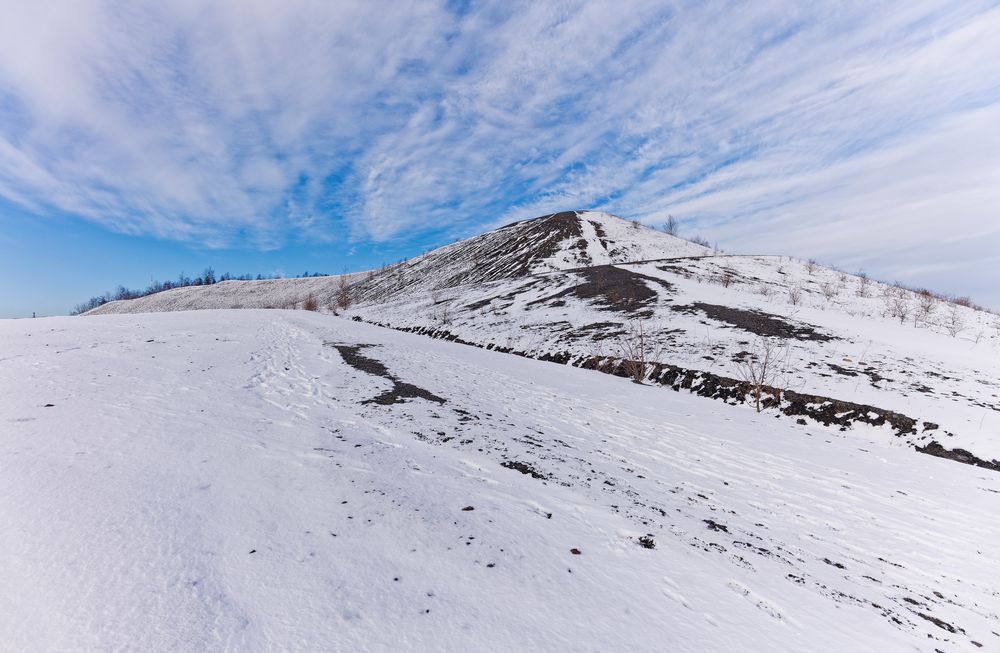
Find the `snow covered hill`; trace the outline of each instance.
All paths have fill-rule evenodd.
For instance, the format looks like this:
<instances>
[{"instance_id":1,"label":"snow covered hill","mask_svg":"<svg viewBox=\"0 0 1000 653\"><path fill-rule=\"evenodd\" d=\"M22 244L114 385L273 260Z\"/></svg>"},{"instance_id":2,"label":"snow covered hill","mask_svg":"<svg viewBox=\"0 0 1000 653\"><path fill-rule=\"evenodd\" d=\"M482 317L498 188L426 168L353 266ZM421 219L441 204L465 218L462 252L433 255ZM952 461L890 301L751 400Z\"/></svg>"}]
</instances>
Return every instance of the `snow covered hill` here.
<instances>
[{"instance_id":1,"label":"snow covered hill","mask_svg":"<svg viewBox=\"0 0 1000 653\"><path fill-rule=\"evenodd\" d=\"M749 404L745 367L767 340L778 343L780 364L764 403L773 414L844 428L867 440L878 440L1000 470L1000 316L788 257L727 255L601 212L566 212L517 223L442 248L385 269L351 277L350 291L355 303L346 314L368 322L507 352L623 374L622 359L634 359L636 334L642 333L645 381L735 403ZM106 304L94 314L244 306L296 307L312 291L324 307L331 305L337 278L271 281L261 288L239 282L165 292L138 300Z\"/></svg>"},{"instance_id":2,"label":"snow covered hill","mask_svg":"<svg viewBox=\"0 0 1000 653\"><path fill-rule=\"evenodd\" d=\"M304 310L218 311L0 321L0 642L11 651L155 650L732 651L982 651L1000 646L1000 478L999 474L838 431L610 376L414 335ZM727 288L704 285L725 299Z\"/></svg>"}]
</instances>

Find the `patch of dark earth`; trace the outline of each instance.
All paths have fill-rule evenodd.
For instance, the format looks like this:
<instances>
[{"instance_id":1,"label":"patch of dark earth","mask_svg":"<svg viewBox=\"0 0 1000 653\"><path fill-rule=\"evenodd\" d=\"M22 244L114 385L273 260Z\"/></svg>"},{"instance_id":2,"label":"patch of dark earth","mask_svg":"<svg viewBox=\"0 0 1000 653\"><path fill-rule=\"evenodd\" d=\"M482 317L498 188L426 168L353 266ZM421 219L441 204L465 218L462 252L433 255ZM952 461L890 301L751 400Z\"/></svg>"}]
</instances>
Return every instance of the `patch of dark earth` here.
<instances>
[{"instance_id":1,"label":"patch of dark earth","mask_svg":"<svg viewBox=\"0 0 1000 653\"><path fill-rule=\"evenodd\" d=\"M565 289L553 295L529 302L528 306L556 301L568 296L584 300L591 300L602 309L641 316L652 313L645 309L660 296L653 286L658 286L669 293L673 293L673 285L666 281L610 265L603 265L572 270L571 272L583 278L583 282Z\"/></svg>"},{"instance_id":2,"label":"patch of dark earth","mask_svg":"<svg viewBox=\"0 0 1000 653\"><path fill-rule=\"evenodd\" d=\"M880 375L871 367L861 370L845 367L832 363L827 363L828 367L835 372L844 376L853 377L857 377L860 373L869 377L873 386L880 381L888 379ZM927 393L932 391L928 388L926 388Z\"/></svg>"},{"instance_id":3,"label":"patch of dark earth","mask_svg":"<svg viewBox=\"0 0 1000 653\"><path fill-rule=\"evenodd\" d=\"M471 239L461 246L440 251L428 262L417 259L390 266L375 274L352 285L352 295L356 302L382 301L407 294L415 284L423 290L419 280L429 278L437 279L433 286L438 289L524 277L532 273L537 263L556 254L565 240L583 237L576 211L565 211L515 223Z\"/></svg>"},{"instance_id":4,"label":"patch of dark earth","mask_svg":"<svg viewBox=\"0 0 1000 653\"><path fill-rule=\"evenodd\" d=\"M375 346L370 344L361 344L349 345L326 343L337 349L346 364L359 371L384 378L394 383L392 388L371 399L366 400L360 403L367 404L390 405L403 402L407 399L423 399L440 404L444 404L446 400L424 389L409 383L403 382L389 372L388 368L380 361L367 357L360 353L363 349Z\"/></svg>"},{"instance_id":5,"label":"patch of dark earth","mask_svg":"<svg viewBox=\"0 0 1000 653\"><path fill-rule=\"evenodd\" d=\"M688 305L670 306L672 311L693 315L700 312L711 319L763 337L777 337L788 339L826 342L835 338L821 332L811 325L791 323L778 316L761 311L736 308L699 302Z\"/></svg>"}]
</instances>

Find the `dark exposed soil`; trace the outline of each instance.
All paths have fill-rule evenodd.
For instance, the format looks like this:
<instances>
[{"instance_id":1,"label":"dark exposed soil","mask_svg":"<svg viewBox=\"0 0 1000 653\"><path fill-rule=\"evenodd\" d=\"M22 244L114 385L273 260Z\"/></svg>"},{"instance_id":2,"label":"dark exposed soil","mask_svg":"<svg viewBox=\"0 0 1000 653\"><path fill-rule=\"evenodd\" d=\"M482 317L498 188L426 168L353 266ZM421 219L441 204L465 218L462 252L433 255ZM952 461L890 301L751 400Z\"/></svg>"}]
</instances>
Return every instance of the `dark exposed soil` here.
<instances>
[{"instance_id":1,"label":"dark exposed soil","mask_svg":"<svg viewBox=\"0 0 1000 653\"><path fill-rule=\"evenodd\" d=\"M673 286L669 282L611 265L594 266L571 271L584 278L583 282L548 297L533 301L529 305L553 302L567 296L585 300L591 300L603 310L615 311L636 316L658 298L658 293L650 284L662 288L667 292L673 292Z\"/></svg>"},{"instance_id":2,"label":"dark exposed soil","mask_svg":"<svg viewBox=\"0 0 1000 653\"><path fill-rule=\"evenodd\" d=\"M444 405L446 400L426 390L409 383L403 382L389 372L387 367L381 362L360 354L362 349L374 346L369 344L344 345L339 344L331 344L341 355L345 363L360 371L387 379L393 383L392 388L373 398L360 402L366 404L390 405L403 402L407 399L423 399Z\"/></svg>"},{"instance_id":3,"label":"dark exposed soil","mask_svg":"<svg viewBox=\"0 0 1000 653\"><path fill-rule=\"evenodd\" d=\"M814 327L806 324L796 324L785 320L778 316L761 311L736 308L699 302L693 304L672 306L671 310L688 314L703 313L710 319L729 324L737 328L759 336L801 340L828 341L834 338L819 331Z\"/></svg>"},{"instance_id":4,"label":"dark exposed soil","mask_svg":"<svg viewBox=\"0 0 1000 653\"><path fill-rule=\"evenodd\" d=\"M964 634L964 630L956 627L934 616L919 612L915 612L918 616L934 624L940 628L954 634L960 632Z\"/></svg>"},{"instance_id":5,"label":"dark exposed soil","mask_svg":"<svg viewBox=\"0 0 1000 653\"><path fill-rule=\"evenodd\" d=\"M573 240L578 244L583 235L576 211L565 211L515 223L470 239L455 247L447 247L437 251L432 260L414 259L387 268L350 286L354 302L383 301L409 292L410 286L425 278L434 278L436 288L450 288L466 284L479 283L522 277L532 273L537 263L554 255L565 241Z\"/></svg>"}]
</instances>

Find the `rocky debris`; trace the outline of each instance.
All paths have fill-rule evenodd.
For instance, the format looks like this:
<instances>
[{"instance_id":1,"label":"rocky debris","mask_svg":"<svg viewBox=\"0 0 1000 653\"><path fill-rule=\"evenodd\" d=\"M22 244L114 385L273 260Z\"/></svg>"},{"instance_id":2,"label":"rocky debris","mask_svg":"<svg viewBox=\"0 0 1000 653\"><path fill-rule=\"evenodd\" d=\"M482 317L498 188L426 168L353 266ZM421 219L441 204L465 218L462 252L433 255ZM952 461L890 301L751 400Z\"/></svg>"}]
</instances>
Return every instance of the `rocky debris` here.
<instances>
[{"instance_id":1,"label":"rocky debris","mask_svg":"<svg viewBox=\"0 0 1000 653\"><path fill-rule=\"evenodd\" d=\"M987 461L977 457L969 451L959 448L949 450L936 441L933 441L924 447L915 447L918 452L927 454L995 471L1000 471L1000 461Z\"/></svg>"},{"instance_id":2,"label":"rocky debris","mask_svg":"<svg viewBox=\"0 0 1000 653\"><path fill-rule=\"evenodd\" d=\"M529 475L533 478L538 479L546 479L550 477L540 472L527 463L516 461L503 461L500 466L517 471L525 475Z\"/></svg>"},{"instance_id":3,"label":"rocky debris","mask_svg":"<svg viewBox=\"0 0 1000 653\"><path fill-rule=\"evenodd\" d=\"M707 524L707 528L714 531L721 532L729 533L728 527L722 524L720 524L711 519L703 519L702 521Z\"/></svg>"},{"instance_id":4,"label":"rocky debris","mask_svg":"<svg viewBox=\"0 0 1000 653\"><path fill-rule=\"evenodd\" d=\"M827 426L836 425L845 430L855 423L863 423L875 426L889 425L897 436L916 434L916 420L904 415L872 406L837 400L816 395L807 395L788 390L782 393L784 401L780 412L789 416L803 415Z\"/></svg>"}]
</instances>

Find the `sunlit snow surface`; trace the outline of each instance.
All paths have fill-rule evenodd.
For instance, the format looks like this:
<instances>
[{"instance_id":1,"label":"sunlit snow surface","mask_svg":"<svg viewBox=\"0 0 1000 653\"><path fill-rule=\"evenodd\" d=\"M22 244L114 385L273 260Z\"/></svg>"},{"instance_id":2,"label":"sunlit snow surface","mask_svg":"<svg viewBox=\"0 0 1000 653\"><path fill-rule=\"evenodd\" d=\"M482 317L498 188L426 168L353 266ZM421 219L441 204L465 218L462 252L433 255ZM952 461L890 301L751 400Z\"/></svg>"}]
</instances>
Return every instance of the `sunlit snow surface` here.
<instances>
[{"instance_id":1,"label":"sunlit snow surface","mask_svg":"<svg viewBox=\"0 0 1000 653\"><path fill-rule=\"evenodd\" d=\"M846 434L579 369L543 363L301 311L243 310L0 321L0 648L13 651L168 650L935 651L999 650L1000 641L1000 474ZM440 399L366 404L398 384L407 384ZM358 356L381 362L394 381L348 364L341 352L363 343Z\"/></svg>"},{"instance_id":2,"label":"sunlit snow surface","mask_svg":"<svg viewBox=\"0 0 1000 653\"><path fill-rule=\"evenodd\" d=\"M901 437L886 426L876 435L899 446L924 447L936 441L948 449L964 449L987 461L1000 460L1000 316L938 301L926 316L919 313L920 297L901 289L907 314L904 320L887 314L897 288L871 281L863 289L860 277L781 256L728 256L605 213L567 212L511 225L439 249L385 270L351 276L357 300L347 313L368 321L405 329L433 330L483 346L516 350L537 357L556 354L573 357L620 356L620 335L629 323L643 322L661 362L731 378L739 376L736 360L753 347L754 334L715 312L732 312L739 322L762 314L815 337L789 339L787 371L774 381L777 387L898 412L917 421L912 432ZM234 282L172 290L133 301L113 302L96 310L97 314L218 308L300 307L311 294L325 311L337 295L338 278ZM621 302L630 292L647 295L645 299Z\"/></svg>"}]
</instances>

